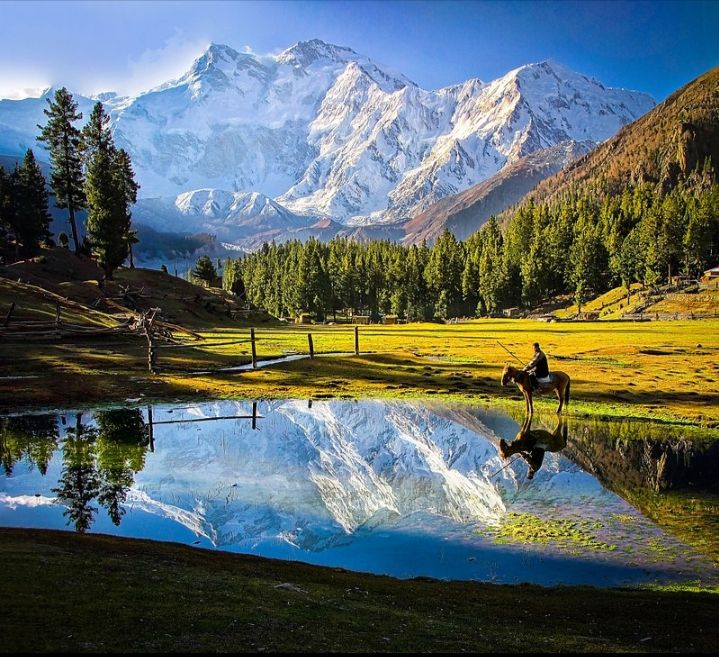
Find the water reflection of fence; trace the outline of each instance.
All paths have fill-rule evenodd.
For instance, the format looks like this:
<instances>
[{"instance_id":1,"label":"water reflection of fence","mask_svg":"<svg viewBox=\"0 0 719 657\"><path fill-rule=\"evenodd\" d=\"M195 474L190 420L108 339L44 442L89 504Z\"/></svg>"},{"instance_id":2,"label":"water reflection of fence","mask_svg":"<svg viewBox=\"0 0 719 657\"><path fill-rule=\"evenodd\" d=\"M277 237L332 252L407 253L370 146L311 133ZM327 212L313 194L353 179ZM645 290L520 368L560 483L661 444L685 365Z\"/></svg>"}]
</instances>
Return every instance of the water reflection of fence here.
<instances>
[{"instance_id":1,"label":"water reflection of fence","mask_svg":"<svg viewBox=\"0 0 719 657\"><path fill-rule=\"evenodd\" d=\"M252 415L238 415L220 416L171 420L154 420L153 415L152 406L147 407L148 418L147 423L149 431L149 447L151 452L154 452L154 427L160 425L166 425L205 422L236 419L247 419L252 420L252 429L257 430L257 419L264 419L264 416L258 415L258 402L252 402Z\"/></svg>"}]
</instances>

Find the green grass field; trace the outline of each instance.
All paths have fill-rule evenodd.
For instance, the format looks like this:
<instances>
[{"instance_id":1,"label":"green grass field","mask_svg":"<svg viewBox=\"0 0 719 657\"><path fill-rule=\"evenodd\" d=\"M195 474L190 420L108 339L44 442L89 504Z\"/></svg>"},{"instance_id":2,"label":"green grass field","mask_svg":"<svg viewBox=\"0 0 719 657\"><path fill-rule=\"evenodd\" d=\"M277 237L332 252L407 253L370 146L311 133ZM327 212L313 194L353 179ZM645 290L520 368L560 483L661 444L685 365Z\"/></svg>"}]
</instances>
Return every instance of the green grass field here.
<instances>
[{"instance_id":1,"label":"green grass field","mask_svg":"<svg viewBox=\"0 0 719 657\"><path fill-rule=\"evenodd\" d=\"M352 653L569 652L608 653L713 652L716 648L717 593L682 590L643 590L493 585L475 582L447 582L422 578L403 580L290 562L197 549L178 544L56 531L0 529L0 554L4 566L3 591L10 602L2 615L3 653L68 652L121 653L182 652L348 652Z\"/></svg>"},{"instance_id":2,"label":"green grass field","mask_svg":"<svg viewBox=\"0 0 719 657\"><path fill-rule=\"evenodd\" d=\"M316 325L256 328L258 360L269 359L295 353L308 354L308 333L312 334L316 357L243 372L220 372L220 368L251 362L249 341L249 327L203 331L198 347L159 349L159 375L148 373L143 340L121 339L44 344L0 342L0 404L5 408L116 401L141 394L149 398L206 397L257 399L339 397L409 397L438 396L460 400L482 399L521 404L521 393L513 386L502 389L499 380L504 363L530 360L533 341L539 341L548 356L551 369L564 371L572 377L570 413L651 418L719 428L719 394L715 385L719 368L719 320L628 322L554 322L490 319L451 324L368 325L359 327L360 356L354 356L354 327L345 325L331 326ZM557 399L537 397L537 408L552 409ZM214 369L212 374L195 373Z\"/></svg>"},{"instance_id":3,"label":"green grass field","mask_svg":"<svg viewBox=\"0 0 719 657\"><path fill-rule=\"evenodd\" d=\"M4 652L203 652L207 651L482 652L706 652L718 647L710 626L717 610L715 592L603 590L579 587L496 586L471 582L402 581L292 563L195 550L172 544L60 532L3 529L0 550L7 574L4 591L12 602L2 622ZM566 371L573 379L569 414L575 418L636 417L702 427L701 435L719 435L719 400L716 385L719 363L719 320L628 322L551 322L494 319L452 324L369 325L359 327L360 355L354 355L354 326L280 326L259 315L248 321L231 320L223 313L229 304L217 291L202 292L199 302L171 279L129 271L123 283L145 291L146 303L160 305L175 319L200 332L202 340L189 347L159 349L159 374L148 373L146 346L142 337L77 338L60 342L31 342L9 336L0 337L0 410L13 411L117 405L127 400L152 402L212 398L272 399L295 398L402 398L500 405L520 419L524 403L517 387L501 388L500 376L504 363L530 360L533 341L540 341L553 369ZM627 497L664 526L675 521L677 534L712 556L717 543L696 530L713 511L698 507L694 497L637 495L628 490ZM19 318L52 320L56 301L32 286L0 278L0 310L15 300ZM259 360L308 353L308 333L312 334L316 356L235 373L221 369L250 362L249 328L256 329ZM110 326L116 321L112 314L75 307L63 309L63 319L85 325ZM90 280L67 285L60 280L54 289L87 304L97 294ZM539 397L535 403L538 417L551 424L557 400Z\"/></svg>"}]
</instances>

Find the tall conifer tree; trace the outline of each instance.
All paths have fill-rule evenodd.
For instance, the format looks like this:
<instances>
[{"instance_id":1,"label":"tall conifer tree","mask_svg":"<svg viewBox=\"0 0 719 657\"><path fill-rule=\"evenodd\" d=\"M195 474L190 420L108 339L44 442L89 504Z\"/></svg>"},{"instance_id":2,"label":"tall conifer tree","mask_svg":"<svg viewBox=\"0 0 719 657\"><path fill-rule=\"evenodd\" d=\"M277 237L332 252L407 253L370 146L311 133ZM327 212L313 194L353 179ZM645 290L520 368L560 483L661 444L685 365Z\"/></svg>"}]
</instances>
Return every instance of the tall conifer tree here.
<instances>
[{"instance_id":1,"label":"tall conifer tree","mask_svg":"<svg viewBox=\"0 0 719 657\"><path fill-rule=\"evenodd\" d=\"M102 103L98 102L94 107L89 120L82 132L87 171L85 185L85 190L88 203L87 230L87 239L93 254L105 271L106 278L111 279L114 271L128 257L130 236L128 198L136 198L137 187L132 179L132 171L127 154L123 151L121 157L115 147L110 128L109 117L104 110Z\"/></svg>"},{"instance_id":2,"label":"tall conifer tree","mask_svg":"<svg viewBox=\"0 0 719 657\"><path fill-rule=\"evenodd\" d=\"M137 231L132 229L131 222L131 207L137 200L137 193L140 187L135 180L135 176L129 154L123 149L118 149L114 159L114 171L115 183L118 187L124 210L123 230L125 237L126 245L130 260L130 266L134 268L133 249L133 245L138 243Z\"/></svg>"},{"instance_id":3,"label":"tall conifer tree","mask_svg":"<svg viewBox=\"0 0 719 657\"><path fill-rule=\"evenodd\" d=\"M51 185L55 198L55 205L61 209L67 209L76 253L80 252L80 244L75 215L76 211L84 209L86 204L82 166L80 131L72 124L83 117L77 110L77 104L65 87L55 91L54 100L47 99L50 108L44 110L49 122L44 126L37 125L42 131L38 140L45 142L49 150L53 168L51 176Z\"/></svg>"},{"instance_id":4,"label":"tall conifer tree","mask_svg":"<svg viewBox=\"0 0 719 657\"><path fill-rule=\"evenodd\" d=\"M16 214L15 195L15 188L17 177L17 167L14 173L6 173L4 168L0 166L0 247L4 248L8 248L15 234Z\"/></svg>"},{"instance_id":5,"label":"tall conifer tree","mask_svg":"<svg viewBox=\"0 0 719 657\"><path fill-rule=\"evenodd\" d=\"M49 202L45 179L31 149L28 149L21 165L18 169L17 179L15 229L16 235L22 245L21 251L26 255L32 255L38 252L40 242L50 236L49 227L51 216L49 212Z\"/></svg>"}]
</instances>

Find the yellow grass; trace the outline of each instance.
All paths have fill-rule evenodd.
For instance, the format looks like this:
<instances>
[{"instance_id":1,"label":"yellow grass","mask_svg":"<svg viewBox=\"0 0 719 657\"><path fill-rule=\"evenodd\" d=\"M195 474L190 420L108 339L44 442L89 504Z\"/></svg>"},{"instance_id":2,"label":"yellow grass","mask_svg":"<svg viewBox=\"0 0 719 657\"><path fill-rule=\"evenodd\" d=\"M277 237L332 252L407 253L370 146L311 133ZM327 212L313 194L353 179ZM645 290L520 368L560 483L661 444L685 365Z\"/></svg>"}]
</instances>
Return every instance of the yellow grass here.
<instances>
[{"instance_id":1,"label":"yellow grass","mask_svg":"<svg viewBox=\"0 0 719 657\"><path fill-rule=\"evenodd\" d=\"M275 365L269 370L232 375L232 388L240 394L248 394L247 384L257 392L290 395L294 392L308 395L340 389L345 395L389 394L393 396L411 396L424 393L469 396L476 393L520 398L517 389L502 391L499 385L500 371L506 362L528 361L532 354L531 342L539 341L549 358L551 369L566 371L572 378L572 403L614 414L631 405L639 415L685 420L713 426L719 422L719 401L714 383L719 369L719 320L684 322L560 323L494 319L447 325L417 324L390 326L373 325L359 327L361 358L354 357L354 327L307 326L256 330L258 358L270 358L293 353L308 353L307 333L312 332L315 354L344 352L348 355ZM250 344L210 347L208 351L249 360ZM226 330L202 334L210 341L230 340L249 335L247 330Z\"/></svg>"},{"instance_id":2,"label":"yellow grass","mask_svg":"<svg viewBox=\"0 0 719 657\"><path fill-rule=\"evenodd\" d=\"M627 291L625 287L618 287L611 290L582 305L582 312L599 312L602 319L616 319L627 313L632 313L638 305L644 301L642 293L644 289L642 285L634 282L631 286L631 298L627 301ZM578 306L574 304L567 308L554 312L555 316L561 319L574 318L579 311Z\"/></svg>"},{"instance_id":3,"label":"yellow grass","mask_svg":"<svg viewBox=\"0 0 719 657\"><path fill-rule=\"evenodd\" d=\"M687 314L692 313L699 315L719 314L719 290L704 288L693 294L670 294L664 299L647 309L648 312L671 313Z\"/></svg>"},{"instance_id":4,"label":"yellow grass","mask_svg":"<svg viewBox=\"0 0 719 657\"><path fill-rule=\"evenodd\" d=\"M143 340L120 340L41 345L0 343L0 405L6 407L114 400L143 396L156 399L195 396L237 397L251 399L329 397L412 397L437 396L462 400L496 400L519 406L522 398L516 387L501 388L499 380L504 363L530 360L533 341L538 341L549 357L550 368L567 372L572 378L570 413L649 417L719 428L719 396L715 382L719 373L719 320L629 322L547 323L528 320L487 319L455 324L372 325L359 327L360 357L354 355L354 326L320 326L256 327L257 355L260 360L308 352L307 333L312 333L316 358L283 363L253 371L194 374L251 361L249 342L184 349L160 349L159 358L160 374L148 374ZM240 341L249 337L249 328L235 328L203 332L203 344ZM538 410L554 410L556 399L541 397L536 399Z\"/></svg>"}]
</instances>

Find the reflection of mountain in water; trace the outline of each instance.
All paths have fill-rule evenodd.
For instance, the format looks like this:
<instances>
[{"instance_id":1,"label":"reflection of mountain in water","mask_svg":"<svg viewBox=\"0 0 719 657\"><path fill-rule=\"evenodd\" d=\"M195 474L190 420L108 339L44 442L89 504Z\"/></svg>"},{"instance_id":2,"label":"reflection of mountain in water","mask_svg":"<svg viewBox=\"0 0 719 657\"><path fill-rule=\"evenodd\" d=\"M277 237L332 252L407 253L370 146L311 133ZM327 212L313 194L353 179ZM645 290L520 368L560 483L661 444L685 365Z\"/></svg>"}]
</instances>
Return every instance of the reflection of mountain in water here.
<instances>
[{"instance_id":1,"label":"reflection of mountain in water","mask_svg":"<svg viewBox=\"0 0 719 657\"><path fill-rule=\"evenodd\" d=\"M573 435L565 451L570 458L596 477L604 486L622 496L649 518L677 537L719 562L719 515L716 511L719 505L719 440L707 439L700 431L678 427L671 428L672 436L668 436L666 427L643 422L585 422L574 422Z\"/></svg>"},{"instance_id":2,"label":"reflection of mountain in water","mask_svg":"<svg viewBox=\"0 0 719 657\"><path fill-rule=\"evenodd\" d=\"M512 439L518 426L501 412L384 401L278 401L257 404L258 415L250 414L253 403L215 402L186 406L63 415L49 425L15 420L0 425L0 446L12 471L0 479L0 525L74 528L194 544L407 577L421 575L468 579L616 585L625 582L686 576L686 572L706 572L706 562L661 531L561 452L547 452L534 480L527 480L527 464L521 457L509 462L498 456L498 438ZM492 536L506 536L518 523L559 532L551 546L526 535L495 543ZM43 438L39 443L24 439L23 427ZM567 527L584 543L567 543ZM659 563L653 545L665 550Z\"/></svg>"},{"instance_id":3,"label":"reflection of mountain in water","mask_svg":"<svg viewBox=\"0 0 719 657\"><path fill-rule=\"evenodd\" d=\"M502 497L489 476L502 466L493 442L421 408L378 402L315 402L311 409L305 402L292 401L272 404L272 410L262 410L263 418L254 432L249 423L222 419L197 433L197 440L188 445L186 424L170 425L155 428L156 454L136 481L149 498L166 501L171 499L184 508L193 508L208 524L208 532L219 545L280 537L304 549L315 550L362 527L373 526L389 518L427 511L461 522L494 522L505 512ZM186 418L246 412L239 403L222 402L187 409ZM155 420L165 419L162 410L156 409Z\"/></svg>"},{"instance_id":4,"label":"reflection of mountain in water","mask_svg":"<svg viewBox=\"0 0 719 657\"><path fill-rule=\"evenodd\" d=\"M689 426L667 425L638 420L606 420L569 417L569 441L562 454L587 472L592 474L601 485L620 496L664 529L712 558L715 562L719 560L719 515L715 512L719 504L719 440L715 438L716 433ZM437 408L440 413L470 427L475 427L484 423L497 427L506 435L517 429L507 417L490 409L465 407ZM545 418L535 418L534 425L549 429L556 418L552 415ZM531 496L536 491L528 490L523 497Z\"/></svg>"},{"instance_id":5,"label":"reflection of mountain in water","mask_svg":"<svg viewBox=\"0 0 719 657\"><path fill-rule=\"evenodd\" d=\"M667 429L644 422L630 421L601 422L575 421L573 428L573 439L570 443L567 453L573 460L611 487L645 488L657 491L684 489L688 487L719 491L719 441L709 441L682 434L682 428L673 428L671 437L667 435Z\"/></svg>"},{"instance_id":6,"label":"reflection of mountain in water","mask_svg":"<svg viewBox=\"0 0 719 657\"><path fill-rule=\"evenodd\" d=\"M569 441L562 453L583 469L593 474L606 486L618 492L628 488L661 491L688 489L719 492L719 440L711 438L710 432L689 426L666 425L638 420L605 420L568 417ZM503 413L491 409L461 405L439 405L428 405L434 412L476 431L489 427L506 439L511 438L518 429L521 415L512 420ZM557 418L552 415L548 417L535 417L533 426L551 430Z\"/></svg>"}]
</instances>

